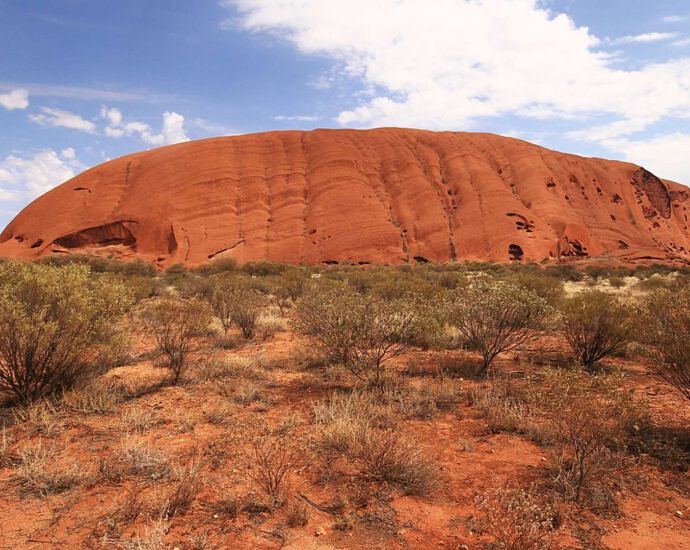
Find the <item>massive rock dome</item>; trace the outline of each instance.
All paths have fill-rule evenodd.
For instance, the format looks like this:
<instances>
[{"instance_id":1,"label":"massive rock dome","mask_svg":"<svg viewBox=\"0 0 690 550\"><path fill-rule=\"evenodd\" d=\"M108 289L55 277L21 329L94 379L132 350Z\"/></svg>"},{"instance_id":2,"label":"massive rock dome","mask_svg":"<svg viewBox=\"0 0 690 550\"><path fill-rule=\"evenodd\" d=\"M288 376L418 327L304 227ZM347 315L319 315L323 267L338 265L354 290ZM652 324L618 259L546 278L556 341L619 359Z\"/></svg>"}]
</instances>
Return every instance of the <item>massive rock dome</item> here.
<instances>
[{"instance_id":1,"label":"massive rock dome","mask_svg":"<svg viewBox=\"0 0 690 550\"><path fill-rule=\"evenodd\" d=\"M18 215L0 235L0 256L29 259L69 253L95 253L127 258L140 257L166 267L175 263L198 264L229 256L241 262L263 259L291 263L398 263L420 261L479 260L502 262L581 257L607 257L617 261L652 260L685 262L690 256L687 203L689 188L662 180L638 165L559 153L516 139L487 134L385 128L370 130L329 130L272 132L189 142L133 154L96 166L38 198Z\"/></svg>"}]
</instances>

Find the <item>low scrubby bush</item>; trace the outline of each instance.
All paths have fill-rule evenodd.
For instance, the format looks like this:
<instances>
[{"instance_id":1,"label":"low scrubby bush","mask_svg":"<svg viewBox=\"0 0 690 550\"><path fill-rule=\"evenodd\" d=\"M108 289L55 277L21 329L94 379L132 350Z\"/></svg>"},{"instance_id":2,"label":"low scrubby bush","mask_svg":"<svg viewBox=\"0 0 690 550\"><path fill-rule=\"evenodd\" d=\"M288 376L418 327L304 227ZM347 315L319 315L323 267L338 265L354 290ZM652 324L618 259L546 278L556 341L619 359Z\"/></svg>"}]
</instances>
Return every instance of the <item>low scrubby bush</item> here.
<instances>
[{"instance_id":1,"label":"low scrubby bush","mask_svg":"<svg viewBox=\"0 0 690 550\"><path fill-rule=\"evenodd\" d=\"M690 288L675 292L660 290L651 293L643 303L639 320L638 333L640 340L646 343L649 347L653 361L652 368L683 395L690 400Z\"/></svg>"},{"instance_id":2,"label":"low scrubby bush","mask_svg":"<svg viewBox=\"0 0 690 550\"><path fill-rule=\"evenodd\" d=\"M87 266L72 264L63 267L26 263L10 263L0 265L0 390L10 391L18 401L25 403L90 380L112 366L112 351L119 337L119 321L132 302L131 297L121 281L109 275L93 275Z\"/></svg>"},{"instance_id":3,"label":"low scrubby bush","mask_svg":"<svg viewBox=\"0 0 690 550\"><path fill-rule=\"evenodd\" d=\"M214 313L221 323L225 333L235 324L239 327L244 337L248 339L252 337L255 331L258 319L265 306L265 301L262 294L250 286L248 282L238 278L218 280L211 288L209 301Z\"/></svg>"},{"instance_id":4,"label":"low scrubby bush","mask_svg":"<svg viewBox=\"0 0 690 550\"><path fill-rule=\"evenodd\" d=\"M383 371L386 362L404 352L420 330L420 319L416 303L412 300L396 300L388 301L372 296L364 296L345 287L313 288L299 303L297 326L300 331L313 338L315 344L323 354L347 367L354 375L381 388Z\"/></svg>"},{"instance_id":5,"label":"low scrubby bush","mask_svg":"<svg viewBox=\"0 0 690 550\"><path fill-rule=\"evenodd\" d=\"M195 337L202 335L207 329L211 320L211 314L207 304L197 299L168 298L149 303L141 310L139 316L143 328L155 341L159 352L163 353L167 358L167 365L173 374L173 384L178 384L189 354L193 349Z\"/></svg>"},{"instance_id":6,"label":"low scrubby bush","mask_svg":"<svg viewBox=\"0 0 690 550\"><path fill-rule=\"evenodd\" d=\"M481 353L483 361L481 372L485 374L498 354L513 350L529 341L544 325L550 311L546 301L533 292L522 287L504 282L482 278L455 292L450 309L449 322L461 335L465 344L472 349L476 349Z\"/></svg>"},{"instance_id":7,"label":"low scrubby bush","mask_svg":"<svg viewBox=\"0 0 690 550\"><path fill-rule=\"evenodd\" d=\"M601 359L621 351L631 339L632 328L629 309L613 296L600 291L590 290L581 293L562 302L561 309L560 327L578 363L585 367L590 367Z\"/></svg>"}]
</instances>

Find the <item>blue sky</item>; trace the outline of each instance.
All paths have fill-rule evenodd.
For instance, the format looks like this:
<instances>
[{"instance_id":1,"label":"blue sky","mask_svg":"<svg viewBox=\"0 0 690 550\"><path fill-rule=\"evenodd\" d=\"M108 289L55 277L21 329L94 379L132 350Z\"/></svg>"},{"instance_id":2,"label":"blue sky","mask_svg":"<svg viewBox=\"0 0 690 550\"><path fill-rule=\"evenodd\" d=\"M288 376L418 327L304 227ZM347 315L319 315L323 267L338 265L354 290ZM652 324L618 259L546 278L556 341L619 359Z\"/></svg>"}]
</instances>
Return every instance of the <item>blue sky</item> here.
<instances>
[{"instance_id":1,"label":"blue sky","mask_svg":"<svg viewBox=\"0 0 690 550\"><path fill-rule=\"evenodd\" d=\"M91 166L123 154L189 139L288 128L405 126L441 130L486 131L515 136L567 152L627 160L641 164L660 176L690 184L690 2L683 0L254 0L0 0L0 225L4 226L24 205L43 192Z\"/></svg>"}]
</instances>

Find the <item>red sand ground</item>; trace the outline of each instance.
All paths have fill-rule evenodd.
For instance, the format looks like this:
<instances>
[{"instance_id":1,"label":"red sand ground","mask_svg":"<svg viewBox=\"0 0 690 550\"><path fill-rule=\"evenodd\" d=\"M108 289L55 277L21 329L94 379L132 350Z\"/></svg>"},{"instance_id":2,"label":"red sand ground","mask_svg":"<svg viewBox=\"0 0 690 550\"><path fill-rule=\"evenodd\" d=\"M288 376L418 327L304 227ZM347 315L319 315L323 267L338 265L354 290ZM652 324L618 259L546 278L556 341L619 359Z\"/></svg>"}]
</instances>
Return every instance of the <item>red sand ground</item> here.
<instances>
[{"instance_id":1,"label":"red sand ground","mask_svg":"<svg viewBox=\"0 0 690 550\"><path fill-rule=\"evenodd\" d=\"M207 548L373 549L410 548L479 549L487 539L471 531L475 494L508 483L528 483L543 475L545 450L516 434L491 434L475 408L463 402L429 420L404 420L396 428L414 438L427 455L435 457L446 481L441 489L426 497L402 496L399 491L356 481L356 477L323 477L323 464L311 456L308 443L314 403L328 396L338 379L324 379L321 371L306 371L287 367L289 357L302 344L291 332L281 332L266 342L256 341L234 350L212 352L219 356L271 357L274 366L265 371L260 393L271 403L233 404L225 425L210 424L202 414L222 398L213 384L166 387L125 404L112 414L97 416L74 413L62 417L62 431L43 441L55 440L67 448L67 456L81 464L84 472L94 472L99 457L109 457L124 436L119 419L123 410L136 406L155 412L159 422L137 437L174 458L217 441L225 444L229 453L218 469L205 469L204 487L189 509L171 519L165 543L181 549L191 548L190 535L208 533ZM111 547L99 545L104 530L130 491L143 487L141 515L119 520L122 540L145 531L146 515L165 492L166 480L140 481L133 475L120 482L96 481L47 498L21 496L13 477L13 468L0 468L0 548L42 549ZM574 512L557 532L555 548L637 550L681 550L690 548L690 501L687 478L659 470L652 459L634 465L635 477L615 495L622 511L609 517ZM307 526L285 529L285 507L275 512L242 513L235 520L216 510L221 499L253 490L238 451L239 442L262 421L274 427L292 421L294 438L303 453L291 473L292 489L321 504L329 504L340 495L350 499L344 508L358 517L345 529L335 516L311 507ZM686 428L690 418L686 402L667 385L650 376L639 363L618 359L610 363L626 372L631 393L649 399L653 417L660 426ZM454 361L463 354L455 351L411 352L399 361L399 367L410 363L433 370L441 360ZM150 361L139 361L110 375L131 380L162 376L161 370L153 368ZM577 527L601 532L600 547L578 541L574 534ZM510 357L500 360L495 369L505 372L535 369ZM198 422L190 429L180 429L181 418L195 414ZM458 380L468 390L477 382ZM429 385L429 377L416 381ZM352 495L363 494L359 502Z\"/></svg>"},{"instance_id":2,"label":"red sand ground","mask_svg":"<svg viewBox=\"0 0 690 550\"><path fill-rule=\"evenodd\" d=\"M226 256L242 261L265 259L286 263L355 262L400 263L416 259L508 261L517 258L537 260L559 256L606 257L628 262L640 258L687 262L690 254L686 186L661 180L640 167L626 163L558 153L520 140L488 134L440 132L388 128L362 131L332 130L273 132L190 142L133 154L97 166L44 195L22 211L0 236L0 255L27 259L74 252L94 252L127 258L140 257L167 266L177 263L197 264Z\"/></svg>"}]
</instances>

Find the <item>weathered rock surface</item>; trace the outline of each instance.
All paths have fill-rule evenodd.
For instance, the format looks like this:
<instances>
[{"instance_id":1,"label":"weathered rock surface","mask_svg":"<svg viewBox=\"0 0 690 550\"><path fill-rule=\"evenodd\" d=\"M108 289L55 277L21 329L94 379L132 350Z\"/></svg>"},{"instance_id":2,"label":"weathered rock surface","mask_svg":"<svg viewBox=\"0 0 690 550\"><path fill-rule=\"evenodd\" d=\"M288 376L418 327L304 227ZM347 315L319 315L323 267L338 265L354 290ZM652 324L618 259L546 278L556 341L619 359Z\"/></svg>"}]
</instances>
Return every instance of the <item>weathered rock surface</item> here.
<instances>
[{"instance_id":1,"label":"weathered rock surface","mask_svg":"<svg viewBox=\"0 0 690 550\"><path fill-rule=\"evenodd\" d=\"M28 259L67 253L95 253L148 259L164 266L177 263L196 264L227 256L242 262L261 259L292 263L350 262L397 263L412 261L481 260L502 262L564 257L606 257L623 261L646 259L685 261L690 258L688 223L689 188L660 178L633 164L558 153L520 140L487 134L425 131L387 128L361 131L329 130L273 132L189 142L129 155L92 168L41 197L24 209L0 235L0 255Z\"/></svg>"}]
</instances>

